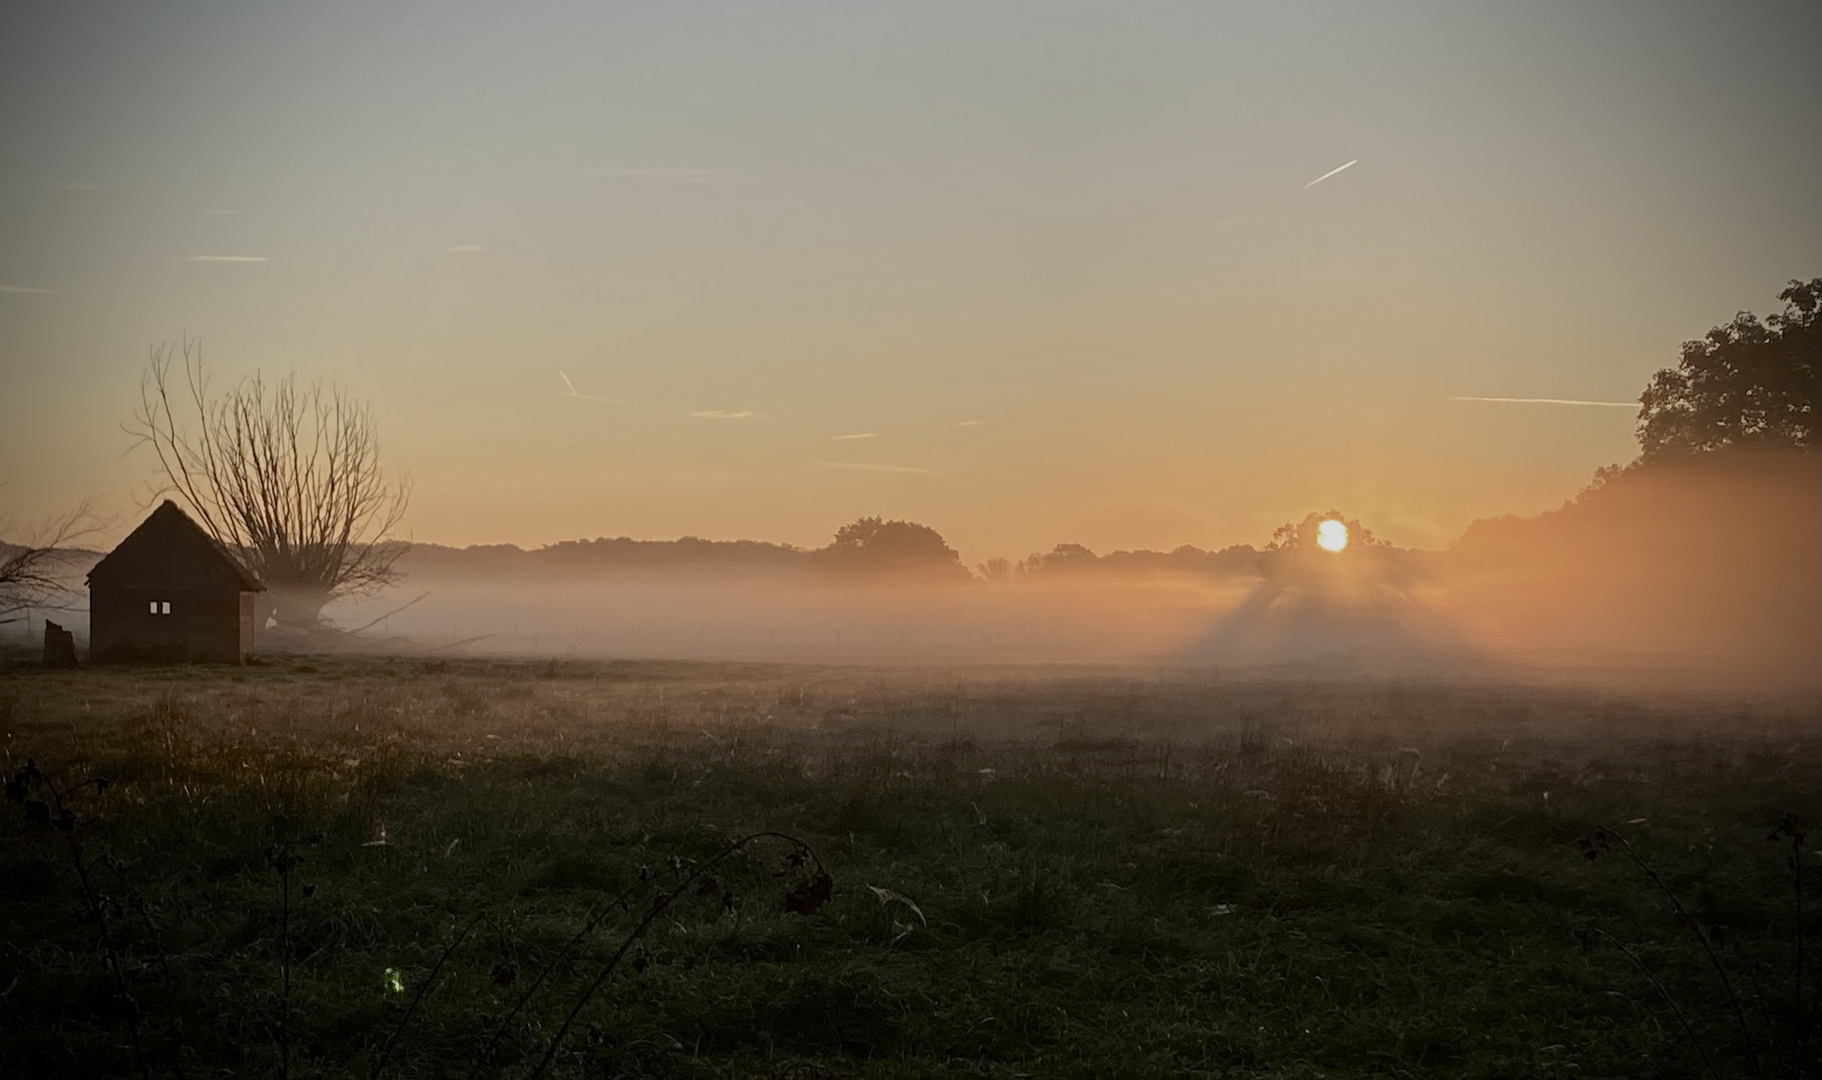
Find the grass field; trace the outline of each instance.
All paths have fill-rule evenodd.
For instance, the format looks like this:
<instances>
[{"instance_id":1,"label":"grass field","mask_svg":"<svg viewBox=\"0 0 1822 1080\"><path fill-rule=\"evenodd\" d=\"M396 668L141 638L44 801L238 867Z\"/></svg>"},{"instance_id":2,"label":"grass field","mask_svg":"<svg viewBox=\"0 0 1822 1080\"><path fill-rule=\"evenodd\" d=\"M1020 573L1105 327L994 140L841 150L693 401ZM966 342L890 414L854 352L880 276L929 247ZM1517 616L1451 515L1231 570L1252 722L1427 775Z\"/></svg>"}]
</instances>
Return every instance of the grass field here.
<instances>
[{"instance_id":1,"label":"grass field","mask_svg":"<svg viewBox=\"0 0 1822 1080\"><path fill-rule=\"evenodd\" d=\"M1814 704L1744 708L1506 686L1082 671L910 671L666 663L507 663L333 658L246 667L49 673L18 664L0 678L10 795L0 822L0 1076L698 1076L792 1078L880 1076L1790 1076L1815 1063L1818 844L1779 824L1812 825L1822 798L1822 730ZM648 928L587 994L642 921Z\"/></svg>"}]
</instances>

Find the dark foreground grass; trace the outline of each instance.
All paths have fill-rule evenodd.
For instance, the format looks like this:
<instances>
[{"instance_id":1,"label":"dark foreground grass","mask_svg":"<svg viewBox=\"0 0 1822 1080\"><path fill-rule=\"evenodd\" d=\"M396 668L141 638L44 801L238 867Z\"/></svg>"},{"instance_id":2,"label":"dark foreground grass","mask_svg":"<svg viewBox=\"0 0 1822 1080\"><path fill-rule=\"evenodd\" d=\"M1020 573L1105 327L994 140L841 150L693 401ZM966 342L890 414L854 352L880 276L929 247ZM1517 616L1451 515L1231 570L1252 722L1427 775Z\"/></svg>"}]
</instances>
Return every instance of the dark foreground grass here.
<instances>
[{"instance_id":1,"label":"dark foreground grass","mask_svg":"<svg viewBox=\"0 0 1822 1080\"><path fill-rule=\"evenodd\" d=\"M690 884L582 1009L551 1059L550 1076L1564 1076L1790 1076L1814 1015L1816 946L1815 896L1799 922L1788 855L1795 849L1813 894L1819 856L1778 824L1813 814L1822 794L1822 736L1813 705L1727 711L1508 687L1051 674L931 674L676 664L513 665L339 660L251 668L48 673L19 668L0 678L9 777L32 757L52 784L109 779L68 797L79 818L67 832L9 804L0 820L0 1076L374 1076L531 1075L572 1009L652 901L741 836L767 829L805 840L837 882L828 904L785 904L807 874L789 841L761 839ZM604 912L598 932L566 952L579 928ZM1661 877L1662 889L1628 856L1620 838Z\"/></svg>"}]
</instances>

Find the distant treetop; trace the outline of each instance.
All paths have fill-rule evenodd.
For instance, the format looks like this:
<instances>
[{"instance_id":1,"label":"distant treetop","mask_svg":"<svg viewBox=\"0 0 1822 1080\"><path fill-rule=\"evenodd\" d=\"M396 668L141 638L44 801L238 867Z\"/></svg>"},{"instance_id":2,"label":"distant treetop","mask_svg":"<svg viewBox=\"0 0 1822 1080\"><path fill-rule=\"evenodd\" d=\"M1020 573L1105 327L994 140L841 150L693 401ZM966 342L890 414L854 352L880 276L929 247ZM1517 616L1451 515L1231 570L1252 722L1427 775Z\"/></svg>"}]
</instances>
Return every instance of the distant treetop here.
<instances>
[{"instance_id":1,"label":"distant treetop","mask_svg":"<svg viewBox=\"0 0 1822 1080\"><path fill-rule=\"evenodd\" d=\"M832 570L870 575L916 575L967 580L971 577L956 552L934 528L909 521L864 517L838 529L830 545L814 552L816 560Z\"/></svg>"},{"instance_id":2,"label":"distant treetop","mask_svg":"<svg viewBox=\"0 0 1822 1080\"><path fill-rule=\"evenodd\" d=\"M1390 547L1389 542L1381 540L1357 520L1345 519L1339 511L1331 510L1323 513L1309 513L1302 521L1286 523L1274 530L1271 542L1265 550L1270 552L1316 548L1321 523L1338 519L1346 525L1349 546L1357 548Z\"/></svg>"},{"instance_id":3,"label":"distant treetop","mask_svg":"<svg viewBox=\"0 0 1822 1080\"><path fill-rule=\"evenodd\" d=\"M1637 433L1641 448L1641 465L1728 448L1797 449L1814 452L1822 446L1817 423L1822 411L1822 331L1818 330L1817 311L1822 305L1822 277L1804 281L1793 280L1779 295L1786 308L1762 321L1750 312L1740 312L1730 323L1711 329L1703 339L1684 343L1679 366L1658 371L1641 396Z\"/></svg>"}]
</instances>

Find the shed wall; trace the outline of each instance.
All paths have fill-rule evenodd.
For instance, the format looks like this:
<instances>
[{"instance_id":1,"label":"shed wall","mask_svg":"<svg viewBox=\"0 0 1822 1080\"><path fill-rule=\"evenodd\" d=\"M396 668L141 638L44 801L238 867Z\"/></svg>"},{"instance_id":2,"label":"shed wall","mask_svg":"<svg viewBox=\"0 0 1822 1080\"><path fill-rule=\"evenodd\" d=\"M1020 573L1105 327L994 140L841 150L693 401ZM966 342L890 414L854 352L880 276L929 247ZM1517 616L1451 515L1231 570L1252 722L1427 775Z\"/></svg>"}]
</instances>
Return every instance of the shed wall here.
<instances>
[{"instance_id":1,"label":"shed wall","mask_svg":"<svg viewBox=\"0 0 1822 1080\"><path fill-rule=\"evenodd\" d=\"M91 588L90 615L90 653L95 662L199 662L240 663L244 655L243 643L252 636L250 605L238 590L101 585ZM152 614L151 604L170 604L170 614Z\"/></svg>"}]
</instances>

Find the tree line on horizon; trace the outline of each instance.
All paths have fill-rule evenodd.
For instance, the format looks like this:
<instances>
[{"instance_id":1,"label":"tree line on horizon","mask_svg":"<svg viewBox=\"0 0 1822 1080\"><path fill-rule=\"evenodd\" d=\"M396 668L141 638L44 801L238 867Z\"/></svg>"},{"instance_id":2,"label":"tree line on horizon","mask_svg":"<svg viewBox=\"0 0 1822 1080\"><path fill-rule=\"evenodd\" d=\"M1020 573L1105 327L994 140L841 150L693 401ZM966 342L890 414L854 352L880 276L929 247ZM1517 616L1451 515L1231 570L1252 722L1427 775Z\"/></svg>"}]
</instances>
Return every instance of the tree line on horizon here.
<instances>
[{"instance_id":1,"label":"tree line on horizon","mask_svg":"<svg viewBox=\"0 0 1822 1080\"><path fill-rule=\"evenodd\" d=\"M732 570L822 574L839 579L910 578L933 582L979 582L993 584L1084 573L1228 576L1251 573L1260 552L1249 544L1209 551L1186 544L1171 551L1122 550L1100 555L1081 545L1066 543L1017 561L994 557L969 569L936 529L915 522L864 517L841 528L831 544L816 549L755 540L717 541L688 536L673 540L641 540L624 537L569 540L529 549L509 544L454 546L419 543L412 546L399 565L404 572L447 573L471 572L580 573L607 571L660 572Z\"/></svg>"},{"instance_id":2,"label":"tree line on horizon","mask_svg":"<svg viewBox=\"0 0 1822 1080\"><path fill-rule=\"evenodd\" d=\"M1261 558L1302 543L1319 514L1280 528L1263 553L1245 545L1210 551L1184 546L1170 552L1118 551L1101 556L1075 543L1017 561L993 558L970 571L934 528L914 522L867 516L840 528L829 545L811 550L757 541L639 541L623 538L568 541L529 551L504 544L460 549L406 543L392 535L409 506L410 478L383 473L376 426L367 406L338 387L251 375L221 394L212 394L199 351L186 340L181 347L155 346L141 384L141 402L126 430L154 456L155 494L175 496L220 544L269 585L260 618L303 629L319 625L322 608L337 597L372 592L397 581L408 565L628 566L645 569L711 566L811 568L854 579L882 575L993 583L1085 573L1231 575L1259 570ZM1822 383L1817 364L1822 355L1822 279L1792 280L1779 295L1785 308L1762 319L1747 311L1682 347L1678 365L1657 371L1641 394L1636 434L1641 451L1633 463L1600 467L1582 500L1621 479L1700 458L1769 450L1815 454L1821 447ZM0 544L0 616L55 600L74 542L99 530L89 502L46 524L22 544ZM1364 546L1374 543L1357 521L1349 526Z\"/></svg>"},{"instance_id":3,"label":"tree line on horizon","mask_svg":"<svg viewBox=\"0 0 1822 1080\"><path fill-rule=\"evenodd\" d=\"M737 572L815 573L848 580L885 579L948 583L999 584L1084 577L1157 577L1244 578L1266 573L1274 557L1314 547L1317 527L1324 521L1340 520L1347 526L1351 549L1385 552L1409 566L1429 553L1397 548L1375 536L1369 527L1332 509L1278 527L1264 549L1245 543L1212 550L1184 544L1167 552L1140 548L1099 554L1079 543L1059 543L1049 553L1034 553L1017 561L998 556L976 564L971 572L937 530L916 522L865 517L840 528L829 545L817 548L754 540L719 541L687 536L674 540L643 540L624 537L567 540L529 549L510 544L455 546L416 542L404 554L399 566L406 573L449 574L539 574Z\"/></svg>"}]
</instances>

